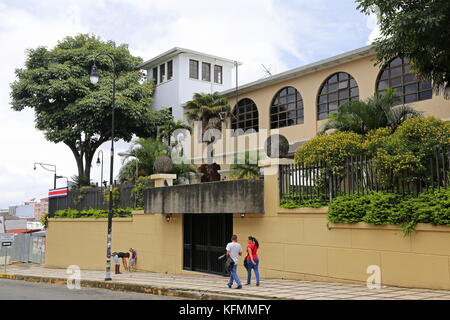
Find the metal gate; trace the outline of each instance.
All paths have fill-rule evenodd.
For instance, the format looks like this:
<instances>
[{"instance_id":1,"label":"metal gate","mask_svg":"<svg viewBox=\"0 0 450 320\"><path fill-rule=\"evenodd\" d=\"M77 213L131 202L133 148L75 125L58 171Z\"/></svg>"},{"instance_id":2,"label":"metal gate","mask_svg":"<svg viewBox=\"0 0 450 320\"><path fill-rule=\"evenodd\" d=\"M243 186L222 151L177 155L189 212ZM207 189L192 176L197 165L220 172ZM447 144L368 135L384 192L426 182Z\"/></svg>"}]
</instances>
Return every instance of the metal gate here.
<instances>
[{"instance_id":1,"label":"metal gate","mask_svg":"<svg viewBox=\"0 0 450 320\"><path fill-rule=\"evenodd\" d=\"M43 232L29 234L27 233L21 234L17 234L11 247L8 251L8 255L10 256L10 261L16 261L28 263L29 262L41 264L44 263L45 249L45 233Z\"/></svg>"},{"instance_id":2,"label":"metal gate","mask_svg":"<svg viewBox=\"0 0 450 320\"><path fill-rule=\"evenodd\" d=\"M224 254L226 245L229 242L232 235L232 227L233 219L232 214L184 214L184 251L183 255L184 263L184 269L188 270L225 275L224 260L218 260L218 257Z\"/></svg>"}]
</instances>

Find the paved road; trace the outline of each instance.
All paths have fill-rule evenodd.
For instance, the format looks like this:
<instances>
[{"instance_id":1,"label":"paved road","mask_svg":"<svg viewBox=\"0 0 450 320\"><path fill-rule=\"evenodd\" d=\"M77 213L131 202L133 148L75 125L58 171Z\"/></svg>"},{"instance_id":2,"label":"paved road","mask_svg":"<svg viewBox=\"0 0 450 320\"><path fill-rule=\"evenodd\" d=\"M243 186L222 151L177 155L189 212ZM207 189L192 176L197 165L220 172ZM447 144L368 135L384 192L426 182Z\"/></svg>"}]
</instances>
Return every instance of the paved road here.
<instances>
[{"instance_id":1,"label":"paved road","mask_svg":"<svg viewBox=\"0 0 450 320\"><path fill-rule=\"evenodd\" d=\"M58 285L35 283L17 280L12 280L0 279L0 300L83 300L162 300L177 299L172 297L159 296L146 294L122 292L103 289L87 288L82 288L79 290L69 290L65 285Z\"/></svg>"}]
</instances>

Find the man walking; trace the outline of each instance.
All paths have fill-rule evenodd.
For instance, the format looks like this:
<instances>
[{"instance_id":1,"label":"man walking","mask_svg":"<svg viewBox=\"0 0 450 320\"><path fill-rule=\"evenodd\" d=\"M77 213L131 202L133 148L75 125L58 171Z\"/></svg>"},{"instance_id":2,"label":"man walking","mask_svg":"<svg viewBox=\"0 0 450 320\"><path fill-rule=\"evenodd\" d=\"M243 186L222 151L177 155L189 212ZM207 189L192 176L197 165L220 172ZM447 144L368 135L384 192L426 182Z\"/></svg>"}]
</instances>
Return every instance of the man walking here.
<instances>
[{"instance_id":1,"label":"man walking","mask_svg":"<svg viewBox=\"0 0 450 320\"><path fill-rule=\"evenodd\" d=\"M237 285L236 289L241 289L242 287L240 280L237 274L238 259L241 254L242 256L242 251L243 251L239 243L237 243L237 235L233 235L231 238L231 242L227 244L226 248L227 252L226 254L232 261L231 274L230 279L228 283L228 288L232 288L233 283L235 280Z\"/></svg>"}]
</instances>

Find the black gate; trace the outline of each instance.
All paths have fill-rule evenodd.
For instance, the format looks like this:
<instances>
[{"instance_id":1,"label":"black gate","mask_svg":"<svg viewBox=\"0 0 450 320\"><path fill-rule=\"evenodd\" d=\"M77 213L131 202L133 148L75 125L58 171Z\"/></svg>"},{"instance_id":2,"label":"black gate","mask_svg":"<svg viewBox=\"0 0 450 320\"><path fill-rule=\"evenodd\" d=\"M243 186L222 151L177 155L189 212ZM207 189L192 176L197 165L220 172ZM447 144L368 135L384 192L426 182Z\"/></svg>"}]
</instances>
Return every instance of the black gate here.
<instances>
[{"instance_id":1,"label":"black gate","mask_svg":"<svg viewBox=\"0 0 450 320\"><path fill-rule=\"evenodd\" d=\"M184 217L184 269L188 270L225 275L224 264L225 260L217 260L218 257L225 253L225 245L229 242L232 235L232 223L233 219L232 214L185 214Z\"/></svg>"}]
</instances>

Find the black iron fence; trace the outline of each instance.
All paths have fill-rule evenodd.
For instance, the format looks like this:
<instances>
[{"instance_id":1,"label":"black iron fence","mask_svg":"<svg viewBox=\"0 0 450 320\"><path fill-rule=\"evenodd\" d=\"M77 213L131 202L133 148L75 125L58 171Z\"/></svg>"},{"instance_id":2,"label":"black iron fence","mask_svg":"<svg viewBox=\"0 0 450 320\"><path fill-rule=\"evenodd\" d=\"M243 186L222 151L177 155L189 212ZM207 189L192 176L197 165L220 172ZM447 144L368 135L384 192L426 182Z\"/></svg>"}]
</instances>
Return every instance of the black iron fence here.
<instances>
[{"instance_id":1,"label":"black iron fence","mask_svg":"<svg viewBox=\"0 0 450 320\"><path fill-rule=\"evenodd\" d=\"M375 165L374 160L364 155L349 158L342 166L331 167L324 163L318 163L312 166L305 166L296 164L280 165L279 170L279 182L280 200L306 201L311 200L317 200L330 201L337 196L356 192L361 193L372 191L383 191L416 195L424 190L444 188L449 187L450 165L450 148L436 147L419 172L406 169L397 170L393 168Z\"/></svg>"},{"instance_id":2,"label":"black iron fence","mask_svg":"<svg viewBox=\"0 0 450 320\"><path fill-rule=\"evenodd\" d=\"M66 197L49 198L49 216L52 217L57 210L70 209L82 210L91 209L107 210L109 203L109 188L92 187L90 188L85 188L70 190L69 191ZM113 204L114 208L127 208L136 207L136 199L134 194L132 191L134 185L130 184L121 185L115 186L113 190Z\"/></svg>"}]
</instances>

